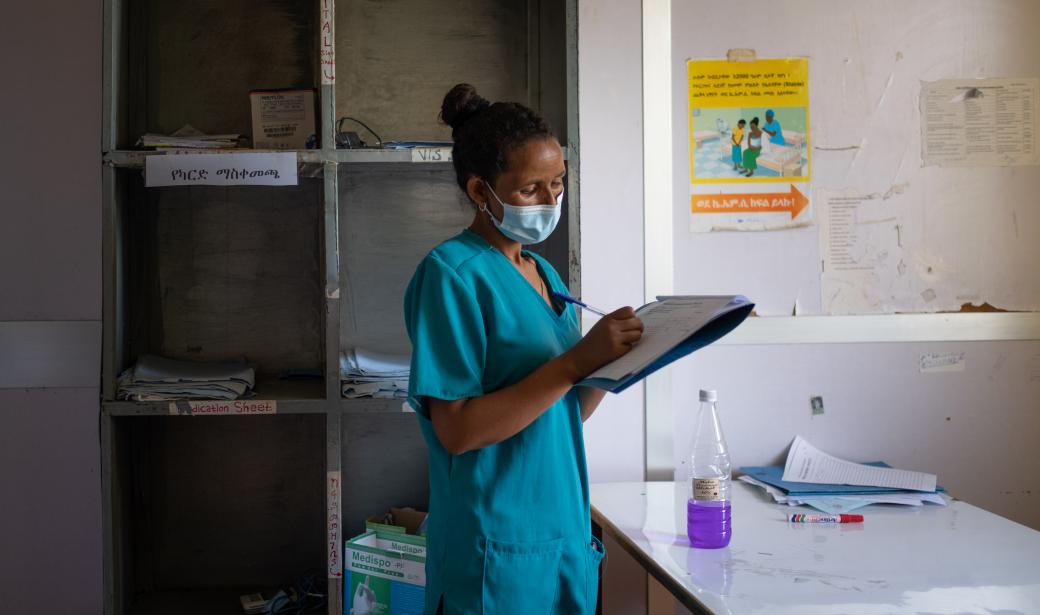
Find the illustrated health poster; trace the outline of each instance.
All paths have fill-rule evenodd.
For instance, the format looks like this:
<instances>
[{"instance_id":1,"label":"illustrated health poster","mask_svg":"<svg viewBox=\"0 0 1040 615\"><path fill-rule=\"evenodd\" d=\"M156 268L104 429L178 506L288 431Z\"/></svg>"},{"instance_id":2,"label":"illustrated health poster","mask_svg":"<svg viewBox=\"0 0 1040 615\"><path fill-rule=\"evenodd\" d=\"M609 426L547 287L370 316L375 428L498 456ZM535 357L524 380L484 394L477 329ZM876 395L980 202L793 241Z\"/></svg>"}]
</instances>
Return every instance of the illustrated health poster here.
<instances>
[{"instance_id":1,"label":"illustrated health poster","mask_svg":"<svg viewBox=\"0 0 1040 615\"><path fill-rule=\"evenodd\" d=\"M692 232L772 230L807 225L812 221L810 194L811 163L809 125L808 60L803 58L732 62L727 60L688 60L690 185L691 207L690 228Z\"/></svg>"}]
</instances>

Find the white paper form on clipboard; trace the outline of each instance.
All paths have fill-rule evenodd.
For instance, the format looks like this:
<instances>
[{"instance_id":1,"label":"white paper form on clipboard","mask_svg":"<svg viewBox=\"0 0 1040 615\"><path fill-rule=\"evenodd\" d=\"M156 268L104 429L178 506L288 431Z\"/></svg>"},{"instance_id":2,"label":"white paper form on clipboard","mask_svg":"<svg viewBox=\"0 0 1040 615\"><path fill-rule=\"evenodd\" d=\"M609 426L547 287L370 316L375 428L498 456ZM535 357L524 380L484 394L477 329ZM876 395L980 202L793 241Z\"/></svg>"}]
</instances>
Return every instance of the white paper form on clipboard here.
<instances>
[{"instance_id":1,"label":"white paper form on clipboard","mask_svg":"<svg viewBox=\"0 0 1040 615\"><path fill-rule=\"evenodd\" d=\"M644 323L643 337L630 352L596 371L578 384L619 392L674 361L714 342L734 329L749 315L754 306L745 296L662 296L638 309L636 313Z\"/></svg>"}]
</instances>

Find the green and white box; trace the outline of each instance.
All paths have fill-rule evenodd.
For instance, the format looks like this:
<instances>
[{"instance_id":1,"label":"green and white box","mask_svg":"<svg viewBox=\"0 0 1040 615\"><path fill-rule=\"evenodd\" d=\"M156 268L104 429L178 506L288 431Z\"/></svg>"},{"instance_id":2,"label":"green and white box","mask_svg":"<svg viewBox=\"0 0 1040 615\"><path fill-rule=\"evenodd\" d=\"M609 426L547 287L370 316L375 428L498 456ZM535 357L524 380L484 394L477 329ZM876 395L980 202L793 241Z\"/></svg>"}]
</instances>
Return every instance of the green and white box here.
<instances>
[{"instance_id":1,"label":"green and white box","mask_svg":"<svg viewBox=\"0 0 1040 615\"><path fill-rule=\"evenodd\" d=\"M345 542L344 599L344 615L422 615L424 608L426 541L424 537L395 532L377 530L367 532Z\"/></svg>"}]
</instances>

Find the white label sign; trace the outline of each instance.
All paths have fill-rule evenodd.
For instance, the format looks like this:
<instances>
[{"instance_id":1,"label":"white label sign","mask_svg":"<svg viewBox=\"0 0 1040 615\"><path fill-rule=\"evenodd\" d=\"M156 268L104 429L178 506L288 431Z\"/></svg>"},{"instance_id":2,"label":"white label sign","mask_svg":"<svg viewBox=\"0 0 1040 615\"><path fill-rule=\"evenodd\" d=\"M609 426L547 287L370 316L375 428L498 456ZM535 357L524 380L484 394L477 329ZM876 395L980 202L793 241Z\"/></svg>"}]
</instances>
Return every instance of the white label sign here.
<instances>
[{"instance_id":1,"label":"white label sign","mask_svg":"<svg viewBox=\"0 0 1040 615\"><path fill-rule=\"evenodd\" d=\"M341 476L339 471L327 471L327 509L328 557L328 578L339 578L343 577L342 564L342 552L343 544L340 519L341 499Z\"/></svg>"},{"instance_id":2,"label":"white label sign","mask_svg":"<svg viewBox=\"0 0 1040 615\"><path fill-rule=\"evenodd\" d=\"M239 400L185 400L170 402L169 411L171 415L211 415L215 416L234 415L277 414L277 400Z\"/></svg>"},{"instance_id":3,"label":"white label sign","mask_svg":"<svg viewBox=\"0 0 1040 615\"><path fill-rule=\"evenodd\" d=\"M321 18L320 60L321 66L321 85L335 85L335 37L334 33L335 17L335 0L321 0L321 6L320 10Z\"/></svg>"},{"instance_id":4,"label":"white label sign","mask_svg":"<svg viewBox=\"0 0 1040 615\"><path fill-rule=\"evenodd\" d=\"M216 154L153 155L146 158L145 187L187 186L196 185L227 186L243 185L294 186L298 184L297 169L297 156L295 152L255 152L251 153Z\"/></svg>"},{"instance_id":5,"label":"white label sign","mask_svg":"<svg viewBox=\"0 0 1040 615\"><path fill-rule=\"evenodd\" d=\"M452 148L448 147L419 147L411 150L411 158L412 162L429 162L433 163L440 162L452 162Z\"/></svg>"},{"instance_id":6,"label":"white label sign","mask_svg":"<svg viewBox=\"0 0 1040 615\"><path fill-rule=\"evenodd\" d=\"M700 479L694 478L693 483L694 499L702 501L718 501L722 500L722 481L718 479Z\"/></svg>"},{"instance_id":7,"label":"white label sign","mask_svg":"<svg viewBox=\"0 0 1040 615\"><path fill-rule=\"evenodd\" d=\"M920 355L919 366L920 373L949 372L961 372L965 370L965 353L928 353Z\"/></svg>"}]
</instances>

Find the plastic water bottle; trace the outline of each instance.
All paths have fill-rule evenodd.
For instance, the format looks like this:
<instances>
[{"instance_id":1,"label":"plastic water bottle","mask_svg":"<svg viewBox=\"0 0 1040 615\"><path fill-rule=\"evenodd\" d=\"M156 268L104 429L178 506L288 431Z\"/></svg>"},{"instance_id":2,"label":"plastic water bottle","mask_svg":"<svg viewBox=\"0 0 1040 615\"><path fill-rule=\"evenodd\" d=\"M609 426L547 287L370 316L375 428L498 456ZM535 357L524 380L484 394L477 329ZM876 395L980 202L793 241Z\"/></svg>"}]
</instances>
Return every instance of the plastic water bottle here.
<instances>
[{"instance_id":1,"label":"plastic water bottle","mask_svg":"<svg viewBox=\"0 0 1040 615\"><path fill-rule=\"evenodd\" d=\"M695 427L689 470L690 492L687 529L692 546L699 548L720 548L728 545L731 537L731 518L730 495L731 464L716 408L717 394L715 390L700 390L700 406Z\"/></svg>"}]
</instances>

